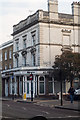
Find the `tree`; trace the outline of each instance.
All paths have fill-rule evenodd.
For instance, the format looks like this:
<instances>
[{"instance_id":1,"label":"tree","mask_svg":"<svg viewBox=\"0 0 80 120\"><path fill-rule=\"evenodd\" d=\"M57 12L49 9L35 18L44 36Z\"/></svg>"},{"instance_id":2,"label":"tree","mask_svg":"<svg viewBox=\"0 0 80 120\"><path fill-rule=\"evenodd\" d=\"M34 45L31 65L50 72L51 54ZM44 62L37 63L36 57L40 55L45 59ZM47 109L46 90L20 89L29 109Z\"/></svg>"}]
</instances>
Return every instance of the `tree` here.
<instances>
[{"instance_id":1,"label":"tree","mask_svg":"<svg viewBox=\"0 0 80 120\"><path fill-rule=\"evenodd\" d=\"M54 70L53 69L54 79L55 79L59 81L60 81L61 91L61 107L63 105L62 94L62 81L66 79L69 80L70 80L71 85L72 87L72 82L74 78L74 77L78 77L79 79L80 73L80 53L74 53L66 51L67 52L63 52L60 56L58 54L55 58L55 61L53 66Z\"/></svg>"},{"instance_id":2,"label":"tree","mask_svg":"<svg viewBox=\"0 0 80 120\"><path fill-rule=\"evenodd\" d=\"M70 80L72 86L72 82L74 78L74 77L78 77L79 79L80 73L80 53L66 52L68 51L64 52L59 56L58 54L55 58L55 61L53 66L54 70L53 73L54 71L54 79L59 80L57 81L61 80L59 78L60 74L59 76L60 72L61 70L62 76L62 80L66 80L64 79L69 80Z\"/></svg>"}]
</instances>

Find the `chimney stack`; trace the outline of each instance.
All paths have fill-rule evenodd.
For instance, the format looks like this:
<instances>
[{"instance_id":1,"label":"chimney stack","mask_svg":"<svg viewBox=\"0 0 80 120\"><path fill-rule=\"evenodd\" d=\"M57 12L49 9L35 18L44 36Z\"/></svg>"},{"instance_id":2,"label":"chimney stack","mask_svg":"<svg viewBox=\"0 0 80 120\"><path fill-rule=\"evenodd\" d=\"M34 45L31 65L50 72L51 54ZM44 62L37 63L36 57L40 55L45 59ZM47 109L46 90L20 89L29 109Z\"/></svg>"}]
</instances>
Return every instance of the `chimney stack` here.
<instances>
[{"instance_id":1,"label":"chimney stack","mask_svg":"<svg viewBox=\"0 0 80 120\"><path fill-rule=\"evenodd\" d=\"M76 24L80 24L80 2L73 2L72 5L72 14L74 18L74 23Z\"/></svg>"},{"instance_id":2,"label":"chimney stack","mask_svg":"<svg viewBox=\"0 0 80 120\"><path fill-rule=\"evenodd\" d=\"M58 0L48 0L48 9L50 20L58 20Z\"/></svg>"}]
</instances>

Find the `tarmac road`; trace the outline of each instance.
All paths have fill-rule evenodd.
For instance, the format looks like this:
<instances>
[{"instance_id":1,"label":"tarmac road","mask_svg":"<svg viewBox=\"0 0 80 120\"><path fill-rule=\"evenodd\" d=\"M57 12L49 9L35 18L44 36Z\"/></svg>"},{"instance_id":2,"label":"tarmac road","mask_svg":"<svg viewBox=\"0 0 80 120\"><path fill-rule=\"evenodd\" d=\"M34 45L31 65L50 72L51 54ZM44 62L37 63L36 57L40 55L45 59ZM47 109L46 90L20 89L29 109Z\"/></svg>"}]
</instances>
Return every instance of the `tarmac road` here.
<instances>
[{"instance_id":1,"label":"tarmac road","mask_svg":"<svg viewBox=\"0 0 80 120\"><path fill-rule=\"evenodd\" d=\"M63 120L80 120L80 112L76 111L60 109L55 109L57 108L47 106L41 105L35 103L27 102L29 103L18 102L11 100L7 101L3 101L2 104L2 117L3 119L1 120L20 120L18 119L23 120L29 120L29 119L34 117L37 116L43 116L47 118L49 120L58 120L56 119Z\"/></svg>"}]
</instances>

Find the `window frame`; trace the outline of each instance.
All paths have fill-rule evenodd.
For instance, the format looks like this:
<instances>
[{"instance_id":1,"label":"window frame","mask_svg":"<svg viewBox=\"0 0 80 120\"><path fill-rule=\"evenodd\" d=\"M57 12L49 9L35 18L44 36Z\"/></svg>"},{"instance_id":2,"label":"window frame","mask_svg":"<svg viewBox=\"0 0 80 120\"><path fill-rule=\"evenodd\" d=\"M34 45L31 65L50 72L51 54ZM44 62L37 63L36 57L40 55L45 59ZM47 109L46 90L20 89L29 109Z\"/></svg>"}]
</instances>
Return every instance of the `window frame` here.
<instances>
[{"instance_id":1,"label":"window frame","mask_svg":"<svg viewBox=\"0 0 80 120\"><path fill-rule=\"evenodd\" d=\"M12 57L12 50L10 48L9 53L9 59L13 58Z\"/></svg>"},{"instance_id":2,"label":"window frame","mask_svg":"<svg viewBox=\"0 0 80 120\"><path fill-rule=\"evenodd\" d=\"M45 95L45 76L39 76L39 81L38 86L39 90L38 91L39 95ZM40 83L41 83L44 82L44 93L40 93ZM40 77L43 77L44 79L44 81L40 81Z\"/></svg>"},{"instance_id":3,"label":"window frame","mask_svg":"<svg viewBox=\"0 0 80 120\"><path fill-rule=\"evenodd\" d=\"M32 66L36 66L36 54L32 54Z\"/></svg>"},{"instance_id":4,"label":"window frame","mask_svg":"<svg viewBox=\"0 0 80 120\"><path fill-rule=\"evenodd\" d=\"M20 50L19 49L19 40L17 40L16 43L16 51Z\"/></svg>"},{"instance_id":5,"label":"window frame","mask_svg":"<svg viewBox=\"0 0 80 120\"><path fill-rule=\"evenodd\" d=\"M5 52L5 60L7 60L7 49Z\"/></svg>"}]
</instances>

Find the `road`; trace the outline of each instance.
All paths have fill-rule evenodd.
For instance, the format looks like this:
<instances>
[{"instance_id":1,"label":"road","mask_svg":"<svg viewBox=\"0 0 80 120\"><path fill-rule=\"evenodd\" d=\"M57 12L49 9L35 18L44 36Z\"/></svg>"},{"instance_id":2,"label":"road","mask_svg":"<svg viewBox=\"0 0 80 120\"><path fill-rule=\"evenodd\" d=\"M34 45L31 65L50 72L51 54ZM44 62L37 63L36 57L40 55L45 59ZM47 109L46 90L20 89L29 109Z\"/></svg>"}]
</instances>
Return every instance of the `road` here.
<instances>
[{"instance_id":1,"label":"road","mask_svg":"<svg viewBox=\"0 0 80 120\"><path fill-rule=\"evenodd\" d=\"M79 120L80 116L78 111L74 111L70 110L59 109L52 107L38 105L38 104L34 102L35 103L27 102L29 103L18 102L12 100L8 101L3 101L2 104L2 117L7 119L8 120L20 120L18 119L23 120L30 120L28 119L36 116L43 116L47 118L49 120L57 120L57 119L61 120L65 119L63 120ZM3 118L2 120L4 120Z\"/></svg>"}]
</instances>

